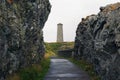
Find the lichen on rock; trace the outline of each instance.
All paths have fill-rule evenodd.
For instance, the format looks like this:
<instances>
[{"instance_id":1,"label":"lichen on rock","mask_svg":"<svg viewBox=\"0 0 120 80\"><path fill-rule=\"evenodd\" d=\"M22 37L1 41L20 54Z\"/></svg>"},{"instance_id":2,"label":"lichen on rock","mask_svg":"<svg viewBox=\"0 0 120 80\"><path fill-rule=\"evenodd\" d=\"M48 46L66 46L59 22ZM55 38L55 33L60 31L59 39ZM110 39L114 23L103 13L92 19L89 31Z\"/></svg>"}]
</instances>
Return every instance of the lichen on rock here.
<instances>
[{"instance_id":1,"label":"lichen on rock","mask_svg":"<svg viewBox=\"0 0 120 80\"><path fill-rule=\"evenodd\" d=\"M105 6L107 7L101 7L100 9L101 11L97 14L99 15L93 15L86 17L88 18L82 19L82 20L78 26L76 33L75 44L75 48L74 46L75 51L74 55L76 59L81 59L81 58L86 60L94 65L94 68L97 74L99 74L101 78L101 80L119 80L120 78L120 3L114 3L116 4L112 4Z\"/></svg>"},{"instance_id":2,"label":"lichen on rock","mask_svg":"<svg viewBox=\"0 0 120 80\"><path fill-rule=\"evenodd\" d=\"M51 6L48 0L0 0L0 80L4 80L6 77L6 75L11 74L21 68L24 67L31 65L35 63L39 63L41 59L44 55L44 45L42 28L43 28L46 21L50 12Z\"/></svg>"}]
</instances>

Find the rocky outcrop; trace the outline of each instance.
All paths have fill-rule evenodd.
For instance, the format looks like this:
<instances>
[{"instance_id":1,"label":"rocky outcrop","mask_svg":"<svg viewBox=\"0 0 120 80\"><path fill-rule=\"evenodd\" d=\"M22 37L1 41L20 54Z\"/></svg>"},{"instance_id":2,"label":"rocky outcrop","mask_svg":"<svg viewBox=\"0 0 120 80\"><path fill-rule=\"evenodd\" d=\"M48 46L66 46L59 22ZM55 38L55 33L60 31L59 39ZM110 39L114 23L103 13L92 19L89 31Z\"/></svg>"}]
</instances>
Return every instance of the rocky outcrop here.
<instances>
[{"instance_id":1,"label":"rocky outcrop","mask_svg":"<svg viewBox=\"0 0 120 80\"><path fill-rule=\"evenodd\" d=\"M13 73L13 72L18 70L20 68L25 67L31 65L35 63L39 63L41 59L44 55L44 49L43 38L43 34L42 29L47 19L50 12L51 6L48 0L0 0L0 80L4 80L6 77L6 75Z\"/></svg>"},{"instance_id":2,"label":"rocky outcrop","mask_svg":"<svg viewBox=\"0 0 120 80\"><path fill-rule=\"evenodd\" d=\"M115 3L117 4L112 4L105 6L107 7L102 7L100 8L100 12L96 15L87 16L87 17L82 19L82 20L79 24L76 32L75 45L74 50L75 48L75 52L74 54L75 58L80 59L84 59L93 64L94 66L94 68L97 74L99 74L101 78L101 80L120 80L120 3Z\"/></svg>"}]
</instances>

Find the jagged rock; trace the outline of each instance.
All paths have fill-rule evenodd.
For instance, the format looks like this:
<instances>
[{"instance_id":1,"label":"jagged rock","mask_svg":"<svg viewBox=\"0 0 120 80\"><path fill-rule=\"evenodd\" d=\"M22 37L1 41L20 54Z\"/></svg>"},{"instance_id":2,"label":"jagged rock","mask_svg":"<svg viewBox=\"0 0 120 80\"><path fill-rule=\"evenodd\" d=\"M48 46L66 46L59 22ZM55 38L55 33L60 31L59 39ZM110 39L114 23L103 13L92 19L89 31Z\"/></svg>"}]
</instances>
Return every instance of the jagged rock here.
<instances>
[{"instance_id":1,"label":"jagged rock","mask_svg":"<svg viewBox=\"0 0 120 80\"><path fill-rule=\"evenodd\" d=\"M74 46L75 51L74 55L76 59L81 59L81 58L86 60L94 65L94 68L97 74L99 74L101 78L101 80L120 80L120 3L115 3L117 4L112 4L108 5L105 7L101 7L99 12L98 15L93 15L89 16L82 20L78 26L76 33L75 44L75 48Z\"/></svg>"},{"instance_id":2,"label":"jagged rock","mask_svg":"<svg viewBox=\"0 0 120 80\"><path fill-rule=\"evenodd\" d=\"M44 54L43 34L42 30L50 12L51 6L48 0L0 0L0 80L4 80L6 77L6 75L10 74L22 67L28 66L35 63L39 63Z\"/></svg>"}]
</instances>

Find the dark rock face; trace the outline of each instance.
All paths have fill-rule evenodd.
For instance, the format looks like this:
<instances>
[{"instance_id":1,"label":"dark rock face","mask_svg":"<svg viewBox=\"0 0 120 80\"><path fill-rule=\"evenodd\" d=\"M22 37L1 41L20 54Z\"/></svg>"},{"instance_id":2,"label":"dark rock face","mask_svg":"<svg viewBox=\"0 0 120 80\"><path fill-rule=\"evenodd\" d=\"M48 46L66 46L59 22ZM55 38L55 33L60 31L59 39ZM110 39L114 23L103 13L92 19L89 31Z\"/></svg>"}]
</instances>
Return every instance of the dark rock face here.
<instances>
[{"instance_id":1,"label":"dark rock face","mask_svg":"<svg viewBox=\"0 0 120 80\"><path fill-rule=\"evenodd\" d=\"M39 62L44 55L44 49L43 38L43 34L42 29L47 19L50 12L51 6L48 0L0 0L0 80L4 80L6 77L6 75L10 74L22 67L28 66L35 63L39 63Z\"/></svg>"},{"instance_id":2,"label":"dark rock face","mask_svg":"<svg viewBox=\"0 0 120 80\"><path fill-rule=\"evenodd\" d=\"M82 23L81 21L80 24L79 24L76 32L75 45L74 50L75 48L75 52L74 54L75 58L80 59L82 58L86 60L91 63L93 63L95 71L99 74L102 80L120 80L120 3L116 3L116 4L107 5L106 7L101 7L100 9L101 11L97 14L99 15L92 15L82 19Z\"/></svg>"}]
</instances>

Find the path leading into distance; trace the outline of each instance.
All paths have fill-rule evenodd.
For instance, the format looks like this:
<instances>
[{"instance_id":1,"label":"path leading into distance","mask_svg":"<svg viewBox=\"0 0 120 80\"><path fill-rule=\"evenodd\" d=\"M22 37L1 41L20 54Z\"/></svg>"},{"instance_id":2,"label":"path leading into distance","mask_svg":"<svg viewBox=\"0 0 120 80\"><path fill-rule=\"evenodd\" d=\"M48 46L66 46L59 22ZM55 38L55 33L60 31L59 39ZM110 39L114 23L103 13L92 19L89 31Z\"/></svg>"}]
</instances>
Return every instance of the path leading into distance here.
<instances>
[{"instance_id":1,"label":"path leading into distance","mask_svg":"<svg viewBox=\"0 0 120 80\"><path fill-rule=\"evenodd\" d=\"M70 60L59 58L51 58L51 62L49 71L48 71L47 75L46 75L44 80L90 80L90 79L86 72L85 72L69 61Z\"/></svg>"}]
</instances>

